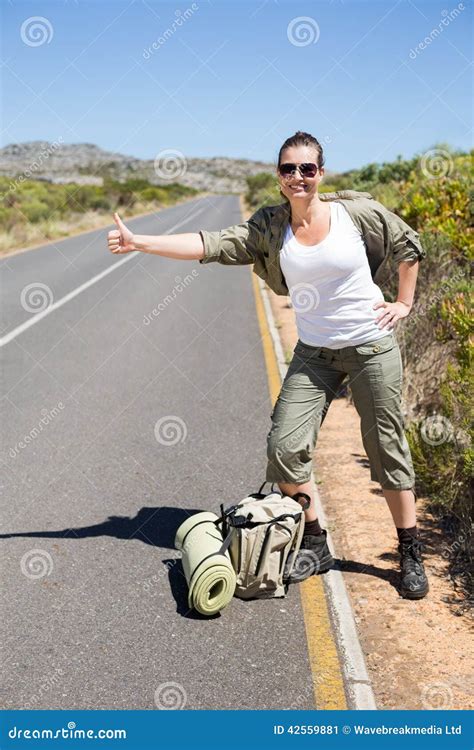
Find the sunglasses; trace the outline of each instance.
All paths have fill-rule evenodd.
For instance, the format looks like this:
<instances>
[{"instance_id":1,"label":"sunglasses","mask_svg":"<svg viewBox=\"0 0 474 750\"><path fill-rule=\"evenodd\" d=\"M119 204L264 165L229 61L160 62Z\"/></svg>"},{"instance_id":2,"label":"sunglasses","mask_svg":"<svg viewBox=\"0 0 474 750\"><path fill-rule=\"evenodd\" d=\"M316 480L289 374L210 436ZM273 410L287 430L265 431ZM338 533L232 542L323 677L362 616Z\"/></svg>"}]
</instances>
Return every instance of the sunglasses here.
<instances>
[{"instance_id":1,"label":"sunglasses","mask_svg":"<svg viewBox=\"0 0 474 750\"><path fill-rule=\"evenodd\" d=\"M318 170L318 166L314 163L303 163L299 164L291 163L283 163L278 168L280 173L282 177L287 178L291 176L295 173L297 169L302 177L307 177L311 178L315 177Z\"/></svg>"}]
</instances>

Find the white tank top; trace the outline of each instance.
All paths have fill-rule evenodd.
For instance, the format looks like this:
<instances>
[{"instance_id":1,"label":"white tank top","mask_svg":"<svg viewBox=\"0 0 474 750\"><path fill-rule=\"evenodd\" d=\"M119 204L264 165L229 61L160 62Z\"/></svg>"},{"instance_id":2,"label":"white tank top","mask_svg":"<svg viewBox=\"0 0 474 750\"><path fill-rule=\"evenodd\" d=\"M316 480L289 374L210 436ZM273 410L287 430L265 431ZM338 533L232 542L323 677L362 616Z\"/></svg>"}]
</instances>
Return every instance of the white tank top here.
<instances>
[{"instance_id":1,"label":"white tank top","mask_svg":"<svg viewBox=\"0 0 474 750\"><path fill-rule=\"evenodd\" d=\"M330 201L331 220L329 234L322 242L312 246L304 246L297 241L289 223L285 234L280 256L281 268L286 280L296 317L298 336L303 343L336 349L372 341L387 335L387 328L380 329L375 321L383 308L372 309L375 302L384 299L382 291L373 281L361 232L357 228L341 202Z\"/></svg>"}]
</instances>

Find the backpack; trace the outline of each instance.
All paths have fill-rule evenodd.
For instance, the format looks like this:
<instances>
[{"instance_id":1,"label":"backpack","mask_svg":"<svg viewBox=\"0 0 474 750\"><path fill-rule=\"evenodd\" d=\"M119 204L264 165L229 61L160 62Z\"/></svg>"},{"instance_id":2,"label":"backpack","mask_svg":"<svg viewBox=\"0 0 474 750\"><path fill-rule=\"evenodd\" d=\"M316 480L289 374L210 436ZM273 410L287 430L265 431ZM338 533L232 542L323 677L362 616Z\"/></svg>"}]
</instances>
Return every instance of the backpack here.
<instances>
[{"instance_id":1,"label":"backpack","mask_svg":"<svg viewBox=\"0 0 474 750\"><path fill-rule=\"evenodd\" d=\"M305 493L299 492L291 497L273 491L273 483L270 493L266 495L262 493L265 481L258 492L251 494L239 503L226 509L221 505L221 517L214 522L220 528L224 541L222 549L228 549L233 567L236 574L236 587L233 595L243 599L284 597L288 589L287 579L292 571L294 562L302 541L305 521L303 511L310 505L310 497ZM297 500L298 495L304 498L303 504Z\"/></svg>"}]
</instances>

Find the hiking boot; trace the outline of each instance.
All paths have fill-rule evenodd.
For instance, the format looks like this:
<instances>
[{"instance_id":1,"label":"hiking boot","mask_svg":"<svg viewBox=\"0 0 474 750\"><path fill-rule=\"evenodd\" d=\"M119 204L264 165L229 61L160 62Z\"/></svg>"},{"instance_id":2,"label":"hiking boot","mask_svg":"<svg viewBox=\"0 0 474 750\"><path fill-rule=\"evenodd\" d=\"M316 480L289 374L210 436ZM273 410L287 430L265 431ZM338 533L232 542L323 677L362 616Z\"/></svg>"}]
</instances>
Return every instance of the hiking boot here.
<instances>
[{"instance_id":1,"label":"hiking boot","mask_svg":"<svg viewBox=\"0 0 474 750\"><path fill-rule=\"evenodd\" d=\"M418 599L422 598L427 594L429 587L421 556L422 544L417 538L399 543L398 548L400 555L400 566L401 570L400 587L400 593L402 597L409 599Z\"/></svg>"},{"instance_id":2,"label":"hiking boot","mask_svg":"<svg viewBox=\"0 0 474 750\"><path fill-rule=\"evenodd\" d=\"M334 560L331 554L326 541L327 532L324 529L320 535L303 535L302 542L294 563L293 568L289 577L285 577L286 583L299 583L312 575L325 572L333 566Z\"/></svg>"}]
</instances>

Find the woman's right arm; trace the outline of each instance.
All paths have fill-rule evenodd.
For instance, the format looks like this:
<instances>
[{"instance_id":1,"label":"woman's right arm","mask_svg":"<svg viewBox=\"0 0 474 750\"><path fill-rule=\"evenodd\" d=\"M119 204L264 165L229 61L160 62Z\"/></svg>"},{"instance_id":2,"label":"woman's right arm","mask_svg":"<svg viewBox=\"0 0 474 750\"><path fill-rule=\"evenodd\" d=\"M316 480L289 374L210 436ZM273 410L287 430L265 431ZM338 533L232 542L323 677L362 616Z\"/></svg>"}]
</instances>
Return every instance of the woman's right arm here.
<instances>
[{"instance_id":1,"label":"woman's right arm","mask_svg":"<svg viewBox=\"0 0 474 750\"><path fill-rule=\"evenodd\" d=\"M145 235L133 234L122 221L116 212L113 217L118 229L108 231L108 246L110 251L115 254L137 251L154 254L165 257L183 260L200 259L204 258L204 247L201 235L195 232L174 234L156 235Z\"/></svg>"}]
</instances>

